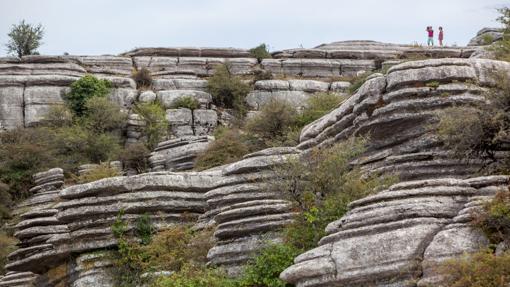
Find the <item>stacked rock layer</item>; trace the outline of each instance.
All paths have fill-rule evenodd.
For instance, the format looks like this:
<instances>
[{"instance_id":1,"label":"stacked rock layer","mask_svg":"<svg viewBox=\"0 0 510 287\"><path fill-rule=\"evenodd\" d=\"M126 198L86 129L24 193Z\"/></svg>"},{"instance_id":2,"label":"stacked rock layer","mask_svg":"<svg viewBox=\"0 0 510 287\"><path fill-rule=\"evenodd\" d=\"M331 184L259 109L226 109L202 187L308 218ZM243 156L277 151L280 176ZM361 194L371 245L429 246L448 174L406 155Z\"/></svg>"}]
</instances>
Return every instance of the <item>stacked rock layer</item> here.
<instances>
[{"instance_id":1,"label":"stacked rock layer","mask_svg":"<svg viewBox=\"0 0 510 287\"><path fill-rule=\"evenodd\" d=\"M318 247L298 256L295 260L295 264L287 269L281 274L281 278L298 286L418 286L437 286L439 279L434 277L432 270L437 262L468 252L473 252L488 245L488 239L480 232L469 225L472 208L500 191L508 188L509 180L508 176L494 176L461 180L452 178L412 181L395 184L388 189L377 194L351 203L351 209L343 218L329 224L326 230L328 234L321 239Z\"/></svg>"},{"instance_id":2,"label":"stacked rock layer","mask_svg":"<svg viewBox=\"0 0 510 287\"><path fill-rule=\"evenodd\" d=\"M451 159L451 153L443 147L442 143L434 132L441 112L447 107L474 107L485 102L484 92L495 84L493 74L498 71L510 74L510 64L506 62L478 59L439 59L435 60L416 61L400 64L389 69L387 75L375 74L352 96L329 114L305 127L301 134L299 148L303 150L330 145L354 136L370 136L370 145L367 152L357 162L365 172L398 174L402 180L407 180L454 176L463 176L473 174L480 168L480 162L474 160L470 162Z\"/></svg>"}]
</instances>

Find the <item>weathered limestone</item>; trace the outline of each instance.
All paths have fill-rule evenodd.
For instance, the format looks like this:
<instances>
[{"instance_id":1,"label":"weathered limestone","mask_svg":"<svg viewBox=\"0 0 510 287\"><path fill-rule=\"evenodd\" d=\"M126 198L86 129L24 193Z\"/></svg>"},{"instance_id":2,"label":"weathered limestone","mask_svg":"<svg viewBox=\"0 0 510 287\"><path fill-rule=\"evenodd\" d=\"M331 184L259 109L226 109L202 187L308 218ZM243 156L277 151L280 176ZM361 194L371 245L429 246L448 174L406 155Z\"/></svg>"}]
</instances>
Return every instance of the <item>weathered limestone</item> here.
<instances>
[{"instance_id":1,"label":"weathered limestone","mask_svg":"<svg viewBox=\"0 0 510 287\"><path fill-rule=\"evenodd\" d=\"M418 286L431 286L426 283L437 283L438 278L433 278L430 270L435 262L477 250L481 247L486 246L488 242L484 236L469 226L469 207L481 196L493 196L496 191L506 189L510 179L505 176L498 176L461 180L449 178L406 182L396 184L378 194L353 202L350 210L343 218L329 224L326 230L328 234L320 241L319 246L297 257L294 264L281 274L281 278L298 286L415 286L414 282L419 281Z\"/></svg>"},{"instance_id":2,"label":"weathered limestone","mask_svg":"<svg viewBox=\"0 0 510 287\"><path fill-rule=\"evenodd\" d=\"M342 96L350 84L343 82L337 82L331 83L314 80L263 80L255 82L254 90L248 94L246 101L249 107L253 110L258 110L273 100L286 101L297 109L301 109L306 106L308 99L316 93L327 92L333 92Z\"/></svg>"},{"instance_id":3,"label":"weathered limestone","mask_svg":"<svg viewBox=\"0 0 510 287\"><path fill-rule=\"evenodd\" d=\"M399 174L402 179L413 179L437 177L472 175L481 164L475 160L469 163L450 159L448 154L432 131L438 120L438 113L445 108L453 106L461 106L472 107L477 104L483 104L485 100L483 93L485 88L493 85L494 81L489 71L501 70L510 73L510 63L480 59L438 59L408 62L391 67L386 76L380 75L370 79L353 95L332 112L304 128L301 135L299 148L306 150L316 146L325 146L345 139L352 135L371 134L370 146L366 154L359 160L362 170L369 173L378 172ZM431 81L435 85L428 85Z\"/></svg>"},{"instance_id":4,"label":"weathered limestone","mask_svg":"<svg viewBox=\"0 0 510 287\"><path fill-rule=\"evenodd\" d=\"M228 273L234 276L239 274L244 263L254 256L252 254L269 242L277 242L281 240L277 232L284 226L292 221L293 215L291 202L282 199L282 195L275 190L271 191L266 184L259 181L274 176L272 168L284 162L287 158L297 156L297 150L290 148L276 148L245 156L244 160L225 166L222 171L225 178L218 183L216 188L204 194L208 205L208 212L203 216L203 220L207 218L211 221L205 225L216 225L214 236L217 240L215 246L208 251L209 264L218 265L226 269Z\"/></svg>"},{"instance_id":5,"label":"weathered limestone","mask_svg":"<svg viewBox=\"0 0 510 287\"><path fill-rule=\"evenodd\" d=\"M468 44L468 46L484 46L489 45L496 41L501 40L503 37L503 30L499 28L482 28L477 34L474 38L472 38Z\"/></svg>"},{"instance_id":6,"label":"weathered limestone","mask_svg":"<svg viewBox=\"0 0 510 287\"><path fill-rule=\"evenodd\" d=\"M152 171L160 171L164 170L173 171L178 171L189 170L193 168L195 159L198 154L205 151L210 142L211 142L215 139L210 136L184 136L171 140L159 143L155 150L149 158L149 161Z\"/></svg>"}]
</instances>

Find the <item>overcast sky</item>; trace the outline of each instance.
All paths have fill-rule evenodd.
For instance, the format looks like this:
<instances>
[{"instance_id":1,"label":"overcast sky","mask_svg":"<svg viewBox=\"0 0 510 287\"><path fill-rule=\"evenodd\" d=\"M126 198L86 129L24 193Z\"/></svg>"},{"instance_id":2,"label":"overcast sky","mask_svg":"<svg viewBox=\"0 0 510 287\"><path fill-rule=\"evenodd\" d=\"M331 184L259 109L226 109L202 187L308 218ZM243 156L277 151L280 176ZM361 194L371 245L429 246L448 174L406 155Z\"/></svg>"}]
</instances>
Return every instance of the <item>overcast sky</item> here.
<instances>
[{"instance_id":1,"label":"overcast sky","mask_svg":"<svg viewBox=\"0 0 510 287\"><path fill-rule=\"evenodd\" d=\"M431 25L436 28L441 25L445 28L445 39L448 44L464 45L483 27L499 25L494 20L498 15L495 9L510 2L501 0L311 0L89 0L0 0L0 55L6 55L4 44L8 41L7 34L12 25L23 19L31 23L42 23L45 29L44 45L38 50L43 54L59 55L65 52L72 54L116 54L140 47L201 46L250 48L264 42L269 44L271 51L302 46L306 48L329 42L344 40L371 40L406 44L426 42L425 26Z\"/></svg>"}]
</instances>

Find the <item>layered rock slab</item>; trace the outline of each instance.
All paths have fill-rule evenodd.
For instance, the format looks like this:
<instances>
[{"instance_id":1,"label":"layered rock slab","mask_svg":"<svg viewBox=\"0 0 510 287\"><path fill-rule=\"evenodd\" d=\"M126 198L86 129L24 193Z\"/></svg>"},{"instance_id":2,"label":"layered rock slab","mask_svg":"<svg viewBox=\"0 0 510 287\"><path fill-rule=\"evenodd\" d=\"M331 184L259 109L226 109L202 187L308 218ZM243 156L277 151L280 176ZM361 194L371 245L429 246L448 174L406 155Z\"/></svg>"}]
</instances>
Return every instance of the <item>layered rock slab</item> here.
<instances>
[{"instance_id":1,"label":"layered rock slab","mask_svg":"<svg viewBox=\"0 0 510 287\"><path fill-rule=\"evenodd\" d=\"M388 189L377 194L351 203L351 210L343 217L337 221L330 223L326 229L327 235L319 241L319 246L297 257L294 264L281 274L281 278L299 287L304 286L414 286L421 279L419 286L433 282L432 262L436 263L442 260L477 250L489 243L484 235L472 228L466 218L459 220L472 203L480 196L492 196L499 190L507 188L509 180L506 176L495 176L462 180L450 178L403 182L392 186Z\"/></svg>"}]
</instances>

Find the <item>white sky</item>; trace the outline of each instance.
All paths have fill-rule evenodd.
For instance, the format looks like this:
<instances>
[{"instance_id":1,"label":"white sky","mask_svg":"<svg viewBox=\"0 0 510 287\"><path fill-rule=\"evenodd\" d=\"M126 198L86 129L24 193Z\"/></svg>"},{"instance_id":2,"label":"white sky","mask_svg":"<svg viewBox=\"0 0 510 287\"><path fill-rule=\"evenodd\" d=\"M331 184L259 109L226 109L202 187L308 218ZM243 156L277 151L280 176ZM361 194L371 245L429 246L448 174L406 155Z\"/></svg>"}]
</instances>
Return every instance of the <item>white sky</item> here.
<instances>
[{"instance_id":1,"label":"white sky","mask_svg":"<svg viewBox=\"0 0 510 287\"><path fill-rule=\"evenodd\" d=\"M424 43L426 38L425 27L431 25L435 27L443 26L445 30L445 41L449 44L465 45L482 27L498 26L494 19L499 15L495 9L510 2L501 0L309 0L98 0L0 0L0 56L6 54L4 45L7 41L7 34L12 24L24 19L30 23L42 23L45 29L44 45L38 50L43 54L62 54L66 52L73 54L116 54L139 47L201 46L250 48L264 42L273 50L300 47L313 47L323 43L344 40L375 40L385 42L408 44L413 42Z\"/></svg>"}]
</instances>

